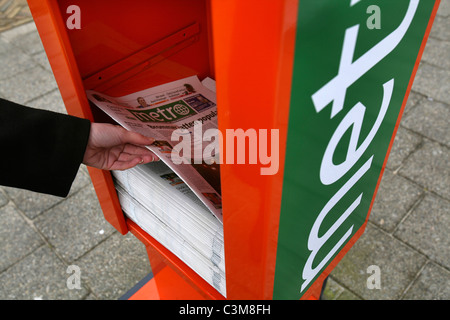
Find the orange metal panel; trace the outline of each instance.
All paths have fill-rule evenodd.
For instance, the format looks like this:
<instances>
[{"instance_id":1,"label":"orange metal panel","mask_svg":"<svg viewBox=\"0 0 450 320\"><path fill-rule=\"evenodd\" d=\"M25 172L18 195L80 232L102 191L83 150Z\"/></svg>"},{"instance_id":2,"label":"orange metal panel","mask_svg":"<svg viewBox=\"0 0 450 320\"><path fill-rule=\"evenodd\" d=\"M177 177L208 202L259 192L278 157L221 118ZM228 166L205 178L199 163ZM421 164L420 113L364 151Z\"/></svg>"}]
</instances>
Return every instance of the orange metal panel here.
<instances>
[{"instance_id":1,"label":"orange metal panel","mask_svg":"<svg viewBox=\"0 0 450 320\"><path fill-rule=\"evenodd\" d=\"M128 299L131 300L202 300L205 298L201 295L185 282L170 268L166 266L139 290Z\"/></svg>"},{"instance_id":2,"label":"orange metal panel","mask_svg":"<svg viewBox=\"0 0 450 320\"><path fill-rule=\"evenodd\" d=\"M98 1L80 0L76 4L81 9L81 29L68 30L68 35L79 70L82 79L91 79L96 75L102 77L101 83L121 74L121 68L128 63L129 69L141 65L143 68L125 78L114 86L101 91L112 96L120 96L161 84L196 74L203 78L211 74L210 70L207 1L203 0L172 0L168 1L148 0L135 0L131 3L123 1ZM173 43L165 43L170 39L178 36L179 40L192 36L190 29L180 35L179 31L190 27L193 26L199 29L192 44L177 52L173 52L169 57L163 55L165 51L172 49ZM66 8L74 2L68 0L59 0L58 5L62 16L67 17ZM162 54L164 59L153 60L157 54ZM111 71L118 72L113 74L107 72L102 76L103 71ZM137 62L129 57L138 58Z\"/></svg>"},{"instance_id":3,"label":"orange metal panel","mask_svg":"<svg viewBox=\"0 0 450 320\"><path fill-rule=\"evenodd\" d=\"M105 218L109 223L117 229L120 233L124 235L128 232L128 228L120 205L114 185L111 174L107 171L97 169L91 167L87 167L101 207Z\"/></svg>"},{"instance_id":4,"label":"orange metal panel","mask_svg":"<svg viewBox=\"0 0 450 320\"><path fill-rule=\"evenodd\" d=\"M142 49L128 57L123 59L112 65L95 73L84 80L85 88L104 92L108 89L117 85L122 85L122 82L154 66L160 62L190 45L194 44L198 39L200 28L199 23L195 23L161 40Z\"/></svg>"},{"instance_id":5,"label":"orange metal panel","mask_svg":"<svg viewBox=\"0 0 450 320\"><path fill-rule=\"evenodd\" d=\"M68 114L93 120L93 116L86 97L84 88L72 47L67 34L67 30L63 18L60 13L57 1L51 0L39 1L29 0L28 3L39 33L62 97L67 110ZM99 169L88 168L99 199L105 217L117 230L123 234L127 232L126 226L117 196L114 190L112 179L109 172L101 172Z\"/></svg>"},{"instance_id":6,"label":"orange metal panel","mask_svg":"<svg viewBox=\"0 0 450 320\"><path fill-rule=\"evenodd\" d=\"M134 294L127 300L161 300L156 283L156 280L153 278Z\"/></svg>"},{"instance_id":7,"label":"orange metal panel","mask_svg":"<svg viewBox=\"0 0 450 320\"><path fill-rule=\"evenodd\" d=\"M68 38L64 21L60 14L55 0L45 0L39 1L33 0L29 0L28 3L49 61L68 113L77 116L93 120L92 116L80 76L79 69L74 57L71 45Z\"/></svg>"},{"instance_id":8,"label":"orange metal panel","mask_svg":"<svg viewBox=\"0 0 450 320\"><path fill-rule=\"evenodd\" d=\"M212 1L212 22L213 28L219 128L223 133L228 129L278 129L280 138L280 160L278 173L270 176L260 175L260 166L252 165L226 164L221 166L221 177L223 204L227 297L231 299L271 299L272 295L283 173L283 164L290 95L297 12L297 1L258 1L254 0L238 1Z\"/></svg>"}]
</instances>

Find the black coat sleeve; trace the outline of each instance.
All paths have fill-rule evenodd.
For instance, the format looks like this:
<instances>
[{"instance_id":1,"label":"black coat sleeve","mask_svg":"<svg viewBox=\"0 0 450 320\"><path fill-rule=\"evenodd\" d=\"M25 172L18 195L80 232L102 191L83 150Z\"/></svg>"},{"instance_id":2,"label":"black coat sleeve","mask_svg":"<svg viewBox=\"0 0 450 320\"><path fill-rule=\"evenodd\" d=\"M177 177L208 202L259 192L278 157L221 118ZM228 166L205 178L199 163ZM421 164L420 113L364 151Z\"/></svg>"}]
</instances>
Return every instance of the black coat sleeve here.
<instances>
[{"instance_id":1,"label":"black coat sleeve","mask_svg":"<svg viewBox=\"0 0 450 320\"><path fill-rule=\"evenodd\" d=\"M67 196L83 158L90 132L90 121L88 120L53 112L31 108L0 99L0 185L14 187L63 197Z\"/></svg>"}]
</instances>

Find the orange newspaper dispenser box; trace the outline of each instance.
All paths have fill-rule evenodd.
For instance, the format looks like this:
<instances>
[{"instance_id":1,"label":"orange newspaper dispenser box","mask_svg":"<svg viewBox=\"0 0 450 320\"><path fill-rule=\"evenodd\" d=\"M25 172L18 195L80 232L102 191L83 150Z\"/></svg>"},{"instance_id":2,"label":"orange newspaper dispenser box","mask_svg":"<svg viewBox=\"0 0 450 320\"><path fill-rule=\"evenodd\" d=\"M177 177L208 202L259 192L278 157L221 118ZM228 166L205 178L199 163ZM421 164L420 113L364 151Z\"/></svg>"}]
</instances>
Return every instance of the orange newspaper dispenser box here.
<instances>
[{"instance_id":1,"label":"orange newspaper dispenser box","mask_svg":"<svg viewBox=\"0 0 450 320\"><path fill-rule=\"evenodd\" d=\"M324 279L364 231L383 171L439 2L414 0L382 1L368 14L369 3L363 0L333 1L318 1L192 0L77 1L75 6L68 0L27 0L34 18L68 113L95 121L111 121L104 113L89 104L85 90L96 90L114 98L194 75L215 78L219 130L223 136L223 161L220 168L222 194L226 289L222 293L124 214L110 172L88 168L105 218L122 234L131 232L146 245L154 277L132 299L301 299L318 298ZM232 157L241 150L226 133L230 130L242 130L248 144L244 151L257 153L256 161L248 160L255 154L247 154L241 162ZM252 137L258 142L250 149Z\"/></svg>"}]
</instances>

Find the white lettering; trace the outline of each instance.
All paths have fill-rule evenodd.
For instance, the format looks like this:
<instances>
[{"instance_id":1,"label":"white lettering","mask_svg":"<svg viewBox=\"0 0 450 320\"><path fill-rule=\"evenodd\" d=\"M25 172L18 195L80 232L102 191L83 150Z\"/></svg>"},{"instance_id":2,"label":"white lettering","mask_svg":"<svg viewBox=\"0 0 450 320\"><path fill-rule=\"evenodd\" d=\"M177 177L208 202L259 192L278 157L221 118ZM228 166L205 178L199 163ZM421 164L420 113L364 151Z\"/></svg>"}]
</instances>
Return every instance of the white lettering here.
<instances>
[{"instance_id":1,"label":"white lettering","mask_svg":"<svg viewBox=\"0 0 450 320\"><path fill-rule=\"evenodd\" d=\"M199 306L197 307L193 306L189 306L189 304L188 304L184 307L185 306L180 307L179 314L184 315L205 315L209 318L211 316L212 312L214 309L214 307L203 307Z\"/></svg>"},{"instance_id":2,"label":"white lettering","mask_svg":"<svg viewBox=\"0 0 450 320\"><path fill-rule=\"evenodd\" d=\"M66 24L67 28L71 30L74 29L81 29L81 11L79 6L75 5L71 5L67 7L66 12L67 14L71 13L73 14L67 18Z\"/></svg>"},{"instance_id":3,"label":"white lettering","mask_svg":"<svg viewBox=\"0 0 450 320\"><path fill-rule=\"evenodd\" d=\"M66 285L69 290L77 289L80 290L81 288L81 272L80 268L76 265L69 265L66 270L67 273L72 274L67 278Z\"/></svg>"},{"instance_id":4,"label":"white lettering","mask_svg":"<svg viewBox=\"0 0 450 320\"><path fill-rule=\"evenodd\" d=\"M212 141L210 144L206 145L203 151L203 159L206 164L212 164L213 162L218 163L222 163L222 156L223 152L220 149L223 144L223 137L219 129L212 128L205 131L203 135L203 141Z\"/></svg>"},{"instance_id":5,"label":"white lettering","mask_svg":"<svg viewBox=\"0 0 450 320\"><path fill-rule=\"evenodd\" d=\"M373 155L338 191L327 203L319 214L314 223L308 239L308 248L311 252L304 267L302 275L303 279L305 280L301 288L302 291L313 279L322 268L331 258L352 233L353 225L349 228L345 234L338 242L321 262L314 269L312 266L315 256L325 243L344 222L360 203L363 194L361 193L358 197L334 224L330 228L322 237L319 237L318 232L323 221L330 211L342 198L359 180L370 168L373 159Z\"/></svg>"},{"instance_id":6,"label":"white lettering","mask_svg":"<svg viewBox=\"0 0 450 320\"><path fill-rule=\"evenodd\" d=\"M381 289L381 271L379 266L375 265L372 265L367 268L367 273L368 273L372 274L368 277L366 284L367 284L367 288L371 290L374 289Z\"/></svg>"},{"instance_id":7,"label":"white lettering","mask_svg":"<svg viewBox=\"0 0 450 320\"><path fill-rule=\"evenodd\" d=\"M234 150L235 143L234 145L235 137L237 142L237 164L245 164L246 154L246 139L248 136L248 144L249 164L257 164L257 134L255 129L249 129L245 131L242 129L226 129L226 164L234 164L234 160L235 156Z\"/></svg>"},{"instance_id":8,"label":"white lettering","mask_svg":"<svg viewBox=\"0 0 450 320\"><path fill-rule=\"evenodd\" d=\"M182 164L189 164L191 156L191 136L189 131L185 129L178 129L173 131L171 137L171 141L182 141L177 144L172 148L171 155L171 159L173 163L177 165Z\"/></svg>"},{"instance_id":9,"label":"white lettering","mask_svg":"<svg viewBox=\"0 0 450 320\"><path fill-rule=\"evenodd\" d=\"M372 15L367 19L366 24L367 28L370 29L381 29L381 11L378 5L370 5L365 12Z\"/></svg>"},{"instance_id":10,"label":"white lettering","mask_svg":"<svg viewBox=\"0 0 450 320\"><path fill-rule=\"evenodd\" d=\"M271 148L270 157L268 154L268 145L267 130L259 129L259 159L262 165L266 165L270 164L270 166L261 168L260 171L261 175L273 175L277 173L279 169L279 129L271 129L271 142L270 144Z\"/></svg>"},{"instance_id":11,"label":"white lettering","mask_svg":"<svg viewBox=\"0 0 450 320\"><path fill-rule=\"evenodd\" d=\"M194 121L194 133L193 135L194 141L193 145L194 149L194 155L193 160L194 158L194 164L200 164L202 163L203 155L203 143L204 139L203 134L202 123L198 121Z\"/></svg>"},{"instance_id":12,"label":"white lettering","mask_svg":"<svg viewBox=\"0 0 450 320\"><path fill-rule=\"evenodd\" d=\"M340 179L344 174L348 172L359 159L366 150L374 138L384 119L391 99L394 85L393 79L383 84L383 98L381 107L375 123L364 141L357 147L366 108L363 104L357 103L347 114L338 126L330 140L324 154L320 170L320 177L321 181L325 186L333 183ZM337 146L345 133L351 126L353 126L347 151L347 155L345 161L337 165L334 164L332 159Z\"/></svg>"},{"instance_id":13,"label":"white lettering","mask_svg":"<svg viewBox=\"0 0 450 320\"><path fill-rule=\"evenodd\" d=\"M347 89L349 87L391 52L399 44L409 27L411 23L418 6L419 0L411 0L405 17L399 27L358 59L352 63L359 27L358 25L348 28L345 33L344 41L340 64L338 74L317 92L313 94L312 99L317 112L323 110L328 104L332 102L331 119L343 109L344 102Z\"/></svg>"},{"instance_id":14,"label":"white lettering","mask_svg":"<svg viewBox=\"0 0 450 320\"><path fill-rule=\"evenodd\" d=\"M260 168L260 175L273 175L277 173L279 169L279 129L270 129L270 154L269 151L269 138L267 129L249 129L245 131L242 129L226 129L226 164L258 164L258 159L260 164L266 166ZM195 163L202 163L203 160L206 164L219 163L223 163L223 135L217 128L211 128L203 132L202 126L201 122L195 121L192 137L190 132L186 129L178 129L173 131L171 137L171 141L181 141L172 148L171 159L174 164L183 164ZM191 156L192 147L194 150L193 160ZM190 139L194 140L193 147ZM206 144L203 142L211 142Z\"/></svg>"}]
</instances>

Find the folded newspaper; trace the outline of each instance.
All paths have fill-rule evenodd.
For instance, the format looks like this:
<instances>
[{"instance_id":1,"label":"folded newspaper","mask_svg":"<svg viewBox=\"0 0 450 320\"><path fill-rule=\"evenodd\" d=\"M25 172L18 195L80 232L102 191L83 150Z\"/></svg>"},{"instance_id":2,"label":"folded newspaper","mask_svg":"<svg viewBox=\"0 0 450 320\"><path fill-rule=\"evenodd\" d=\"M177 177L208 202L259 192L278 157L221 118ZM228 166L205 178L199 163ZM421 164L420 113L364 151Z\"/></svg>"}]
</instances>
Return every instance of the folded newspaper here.
<instances>
[{"instance_id":1,"label":"folded newspaper","mask_svg":"<svg viewBox=\"0 0 450 320\"><path fill-rule=\"evenodd\" d=\"M121 97L112 97L93 91L87 91L88 99L127 129L155 138L155 143L148 148L156 153L162 161L139 165L126 171L112 171L119 200L124 213L150 235L173 253L222 294L226 297L225 262L220 182L219 165L213 161L218 155L214 153L211 157L196 157L196 148L205 149L202 141L195 137L198 122L202 125L202 134L208 129L217 128L217 117L214 80L208 78L200 82L196 76L184 79ZM177 147L177 141L173 142L173 134L176 130L190 137L191 153L183 156L190 160L177 165L173 160L172 153Z\"/></svg>"},{"instance_id":2,"label":"folded newspaper","mask_svg":"<svg viewBox=\"0 0 450 320\"><path fill-rule=\"evenodd\" d=\"M111 97L96 91L89 90L86 92L89 100L105 112L119 124L128 130L140 133L146 136L155 138L155 142L148 148L152 151L183 180L214 215L222 222L222 202L220 184L220 175L218 161L218 141L214 138L205 139L205 133L212 132L207 129L217 129L217 118L216 97L213 86L214 82L208 78L204 80L204 86L196 75L169 83L147 89L120 97Z\"/></svg>"}]
</instances>

